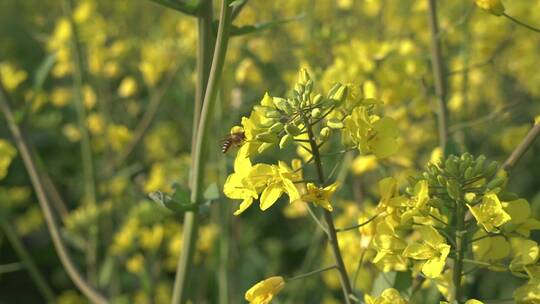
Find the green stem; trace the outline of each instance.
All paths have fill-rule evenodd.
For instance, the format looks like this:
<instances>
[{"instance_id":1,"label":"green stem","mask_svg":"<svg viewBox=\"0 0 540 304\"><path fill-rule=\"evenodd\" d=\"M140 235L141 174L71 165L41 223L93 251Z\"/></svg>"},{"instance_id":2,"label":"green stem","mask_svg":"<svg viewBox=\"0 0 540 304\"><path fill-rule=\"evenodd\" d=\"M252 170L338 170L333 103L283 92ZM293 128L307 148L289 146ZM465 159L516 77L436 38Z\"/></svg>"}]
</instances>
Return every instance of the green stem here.
<instances>
[{"instance_id":1,"label":"green stem","mask_svg":"<svg viewBox=\"0 0 540 304\"><path fill-rule=\"evenodd\" d=\"M308 212L313 220L321 229L327 236L329 232L319 219L316 214L313 210L309 203L306 203L306 207L308 211Z\"/></svg>"},{"instance_id":2,"label":"green stem","mask_svg":"<svg viewBox=\"0 0 540 304\"><path fill-rule=\"evenodd\" d=\"M197 129L197 135L196 139L195 150L192 154L193 159L191 187L191 202L197 205L201 202L203 191L203 164L205 148L206 148L210 124L209 116L213 111L226 54L228 44L231 19L231 10L228 0L222 0L218 31L212 64L210 74L201 112L200 119ZM198 210L185 212L184 223L183 246L177 268L173 291L172 303L185 303L187 299L187 282L193 258L198 227Z\"/></svg>"},{"instance_id":3,"label":"green stem","mask_svg":"<svg viewBox=\"0 0 540 304\"><path fill-rule=\"evenodd\" d=\"M428 16L431 34L431 59L433 74L435 85L435 91L437 96L438 106L437 114L438 118L439 146L445 154L446 150L448 138L448 112L446 100L447 96L447 92L445 76L445 70L440 43L439 32L439 28L437 16L437 11L436 0L427 0L429 4L429 12Z\"/></svg>"},{"instance_id":4,"label":"green stem","mask_svg":"<svg viewBox=\"0 0 540 304\"><path fill-rule=\"evenodd\" d=\"M21 262L15 262L11 263L5 264L0 265L0 276L3 274L15 272L22 270L24 267L23 263Z\"/></svg>"},{"instance_id":5,"label":"green stem","mask_svg":"<svg viewBox=\"0 0 540 304\"><path fill-rule=\"evenodd\" d=\"M455 251L456 255L454 260L453 271L453 294L452 299L458 303L460 303L460 299L462 298L462 274L466 241L465 242L464 238L466 231L464 230L465 226L464 220L465 214L464 206L465 205L458 201L456 203L456 212Z\"/></svg>"},{"instance_id":6,"label":"green stem","mask_svg":"<svg viewBox=\"0 0 540 304\"><path fill-rule=\"evenodd\" d=\"M26 170L29 174L32 185L35 191L54 245L57 253L64 268L69 276L82 293L93 302L99 304L109 303L105 297L101 294L90 284L85 279L81 274L69 253L61 237L59 228L56 222L50 203L48 199L36 165L29 148L25 141L21 131L15 121L13 113L9 104L9 97L0 79L0 111L4 116L11 134L17 146L23 160Z\"/></svg>"},{"instance_id":7,"label":"green stem","mask_svg":"<svg viewBox=\"0 0 540 304\"><path fill-rule=\"evenodd\" d=\"M519 25L535 32L539 32L540 34L540 29L527 24L513 17L508 15L505 13L503 13L503 16L507 18L513 22Z\"/></svg>"},{"instance_id":8,"label":"green stem","mask_svg":"<svg viewBox=\"0 0 540 304\"><path fill-rule=\"evenodd\" d=\"M335 269L338 267L335 265L333 265L331 266L316 270L306 273L290 278L286 279L286 282L288 282L296 280L303 279L307 277L311 276L325 272L329 270Z\"/></svg>"},{"instance_id":9,"label":"green stem","mask_svg":"<svg viewBox=\"0 0 540 304\"><path fill-rule=\"evenodd\" d=\"M536 123L533 127L528 133L523 140L515 149L504 163L501 169L507 170L507 171L511 170L532 145L536 139L540 134L540 123Z\"/></svg>"},{"instance_id":10,"label":"green stem","mask_svg":"<svg viewBox=\"0 0 540 304\"><path fill-rule=\"evenodd\" d=\"M365 222L350 226L344 228L340 228L336 229L336 232L343 232L357 229L362 227L370 223L374 220L380 215L378 213L367 220Z\"/></svg>"},{"instance_id":11,"label":"green stem","mask_svg":"<svg viewBox=\"0 0 540 304\"><path fill-rule=\"evenodd\" d=\"M15 231L11 225L5 220L1 220L0 225L10 243L17 254L24 264L25 269L28 270L31 277L35 283L37 287L45 299L49 303L55 303L55 297L54 293L44 277L37 267L28 251L23 244L19 239Z\"/></svg>"},{"instance_id":12,"label":"green stem","mask_svg":"<svg viewBox=\"0 0 540 304\"><path fill-rule=\"evenodd\" d=\"M73 0L65 0L65 13L70 23L72 31L72 53L74 64L73 83L75 107L77 116L78 127L81 135L81 151L82 167L84 183L84 201L92 207L96 204L95 182L94 178L93 159L88 131L86 127L86 110L83 101L82 92L84 67L82 46L81 46L77 27L73 18ZM89 229L90 236L87 245L86 256L87 254L87 274L89 279L93 284L97 284L97 260L98 226L93 224Z\"/></svg>"},{"instance_id":13,"label":"green stem","mask_svg":"<svg viewBox=\"0 0 540 304\"><path fill-rule=\"evenodd\" d=\"M331 248L339 274L345 303L351 303L351 296L353 296L352 289L348 275L341 253L334 223L331 212L324 210L324 218L327 225L327 234ZM308 118L304 116L304 122L306 126L307 132L318 177L321 186L323 186L325 179L320 154L319 147L316 142L311 123Z\"/></svg>"}]
</instances>

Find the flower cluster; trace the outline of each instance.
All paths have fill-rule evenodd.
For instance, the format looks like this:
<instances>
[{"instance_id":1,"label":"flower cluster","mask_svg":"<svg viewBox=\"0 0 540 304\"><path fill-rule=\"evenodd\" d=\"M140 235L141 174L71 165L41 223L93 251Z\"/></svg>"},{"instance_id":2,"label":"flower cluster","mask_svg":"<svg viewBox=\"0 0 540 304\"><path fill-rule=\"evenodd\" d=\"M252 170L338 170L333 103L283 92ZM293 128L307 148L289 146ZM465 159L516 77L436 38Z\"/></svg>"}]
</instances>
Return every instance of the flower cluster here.
<instances>
[{"instance_id":1,"label":"flower cluster","mask_svg":"<svg viewBox=\"0 0 540 304\"><path fill-rule=\"evenodd\" d=\"M529 283L517 290L514 295L517 303L530 303L524 298L540 293L537 282L539 277L539 248L537 243L529 238L531 231L540 229L540 221L531 217L531 210L528 202L505 190L506 177L504 171L498 171L498 165L495 161L487 164L484 156L473 158L469 153L458 156L450 156L444 161L429 164L425 172L419 176L410 179L410 186L406 188L405 194L399 194L397 181L392 177L381 180L379 184L381 198L378 206L379 216L360 228L361 235L370 240L371 260L381 271L400 271L411 270L414 276L420 276L440 283L451 281L453 285L461 285L461 278L465 272L470 273L479 268L486 268L493 271L508 271L517 276L529 279ZM445 290L444 295L450 302L460 296Z\"/></svg>"},{"instance_id":2,"label":"flower cluster","mask_svg":"<svg viewBox=\"0 0 540 304\"><path fill-rule=\"evenodd\" d=\"M243 200L235 215L241 214L258 198L261 210L265 210L272 206L283 194L287 194L290 203L298 201L310 202L329 211L333 210L330 199L339 184L317 185L304 179L302 170L304 166L320 156L318 150L331 140L333 135L341 139L341 144L347 151L357 149L364 154L372 153L378 157L387 157L397 150L397 134L395 122L390 118L373 114L375 106L380 103L372 99L364 99L359 96L358 89L351 85L335 84L325 96L314 92L314 82L306 70L302 69L292 92L292 96L288 98L276 97L265 94L259 105L255 105L249 117L242 117L241 126L232 127L231 136L243 139L234 164L234 173L229 176L224 187L224 193L228 198ZM293 159L290 167L285 161L280 161L276 164L268 164L260 163L253 165L251 159L272 149L286 149L292 145L296 145L297 151L303 160Z\"/></svg>"}]
</instances>

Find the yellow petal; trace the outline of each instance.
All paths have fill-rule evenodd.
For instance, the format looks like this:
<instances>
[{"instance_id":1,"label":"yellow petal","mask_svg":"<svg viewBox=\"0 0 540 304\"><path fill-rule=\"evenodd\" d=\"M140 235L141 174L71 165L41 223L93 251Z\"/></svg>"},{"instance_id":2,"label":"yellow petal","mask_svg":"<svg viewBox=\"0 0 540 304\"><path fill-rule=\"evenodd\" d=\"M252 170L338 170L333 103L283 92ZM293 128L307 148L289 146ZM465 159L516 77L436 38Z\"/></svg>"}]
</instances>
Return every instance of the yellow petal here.
<instances>
[{"instance_id":1,"label":"yellow petal","mask_svg":"<svg viewBox=\"0 0 540 304\"><path fill-rule=\"evenodd\" d=\"M242 203L240 204L238 208L234 213L235 216L237 216L244 212L246 209L250 207L253 202L253 197L249 197L245 199L244 199Z\"/></svg>"},{"instance_id":2,"label":"yellow petal","mask_svg":"<svg viewBox=\"0 0 540 304\"><path fill-rule=\"evenodd\" d=\"M283 189L277 185L273 184L269 186L263 191L263 192L261 196L260 203L260 209L264 211L273 205L282 194L283 193Z\"/></svg>"}]
</instances>

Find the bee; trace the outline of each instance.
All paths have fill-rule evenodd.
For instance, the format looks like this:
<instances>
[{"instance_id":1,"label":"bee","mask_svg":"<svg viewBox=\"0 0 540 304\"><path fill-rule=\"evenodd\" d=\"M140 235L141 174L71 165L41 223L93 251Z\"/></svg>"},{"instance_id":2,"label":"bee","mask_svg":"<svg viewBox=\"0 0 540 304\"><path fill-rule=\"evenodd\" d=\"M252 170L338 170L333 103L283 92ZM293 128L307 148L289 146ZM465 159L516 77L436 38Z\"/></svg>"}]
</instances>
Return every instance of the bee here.
<instances>
[{"instance_id":1,"label":"bee","mask_svg":"<svg viewBox=\"0 0 540 304\"><path fill-rule=\"evenodd\" d=\"M234 127L231 131L230 135L229 135L224 139L221 147L222 153L227 153L230 148L234 146L234 147L238 147L242 145L246 138L243 129Z\"/></svg>"}]
</instances>

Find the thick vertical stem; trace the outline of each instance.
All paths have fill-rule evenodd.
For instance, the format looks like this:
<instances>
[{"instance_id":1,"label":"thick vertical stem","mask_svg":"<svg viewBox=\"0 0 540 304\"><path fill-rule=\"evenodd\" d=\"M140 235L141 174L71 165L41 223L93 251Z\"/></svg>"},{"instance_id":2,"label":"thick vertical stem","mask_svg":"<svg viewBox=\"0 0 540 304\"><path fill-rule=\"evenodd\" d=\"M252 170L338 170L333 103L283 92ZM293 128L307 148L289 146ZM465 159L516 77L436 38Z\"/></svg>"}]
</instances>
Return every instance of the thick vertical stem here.
<instances>
[{"instance_id":1,"label":"thick vertical stem","mask_svg":"<svg viewBox=\"0 0 540 304\"><path fill-rule=\"evenodd\" d=\"M81 154L84 184L84 201L91 206L95 205L96 201L95 184L94 178L93 159L88 131L86 127L86 110L83 101L82 92L84 67L82 49L79 38L78 30L72 15L73 11L73 0L66 0L65 3L66 8L65 13L71 25L72 35L72 54L75 68L73 73L74 81L73 86L75 98L74 99L79 131L81 135ZM97 284L97 233L97 225L94 225L88 229L90 235L87 246L87 262L88 278L93 284Z\"/></svg>"},{"instance_id":2,"label":"thick vertical stem","mask_svg":"<svg viewBox=\"0 0 540 304\"><path fill-rule=\"evenodd\" d=\"M464 204L459 201L456 204L456 219L455 242L456 246L455 251L456 254L453 267L453 295L451 299L459 303L462 296L462 288L461 288L464 251L466 243L464 239L465 233L464 227L465 229L464 219L465 215Z\"/></svg>"},{"instance_id":3,"label":"thick vertical stem","mask_svg":"<svg viewBox=\"0 0 540 304\"><path fill-rule=\"evenodd\" d=\"M352 289L346 268L342 258L336 231L332 215L328 210L324 210L324 218L327 225L328 237L331 248L339 274L345 303L349 304L351 301L350 295L352 295ZM314 160L316 167L319 183L323 186L325 179L320 155L319 148L316 142L310 122L307 118L304 119Z\"/></svg>"},{"instance_id":4,"label":"thick vertical stem","mask_svg":"<svg viewBox=\"0 0 540 304\"><path fill-rule=\"evenodd\" d=\"M222 0L218 31L212 63L198 126L194 153L192 153L193 160L191 186L191 203L198 204L202 201L203 185L203 166L204 154L207 143L208 133L210 125L210 121L209 117L212 112L214 107L228 44L231 19L231 8L228 0ZM173 291L172 303L185 303L187 299L187 281L192 263L198 227L198 210L185 212L184 223L183 246L177 269Z\"/></svg>"},{"instance_id":5,"label":"thick vertical stem","mask_svg":"<svg viewBox=\"0 0 540 304\"><path fill-rule=\"evenodd\" d=\"M198 34L197 57L197 81L193 120L192 141L192 148L194 148L196 144L196 138L202 106L206 90L210 72L212 59L213 56L212 51L214 48L214 41L212 29L212 13L213 9L211 0L205 0L201 2L198 20Z\"/></svg>"},{"instance_id":6,"label":"thick vertical stem","mask_svg":"<svg viewBox=\"0 0 540 304\"><path fill-rule=\"evenodd\" d=\"M45 299L47 303L55 303L55 297L54 293L41 272L39 270L24 245L19 239L15 231L11 225L7 220L0 220L0 225L6 236L16 253L22 261L26 270L27 270L30 276Z\"/></svg>"},{"instance_id":7,"label":"thick vertical stem","mask_svg":"<svg viewBox=\"0 0 540 304\"><path fill-rule=\"evenodd\" d=\"M438 120L439 146L445 154L448 138L448 112L446 100L447 98L447 94L445 74L445 68L441 50L439 26L438 24L436 0L427 0L429 4L429 11L428 16L431 34L431 47L430 45L431 61L432 67L438 106L437 112Z\"/></svg>"},{"instance_id":8,"label":"thick vertical stem","mask_svg":"<svg viewBox=\"0 0 540 304\"><path fill-rule=\"evenodd\" d=\"M230 301L230 296L231 292L229 283L230 263L231 221L230 222L232 212L231 208L231 204L218 200L213 212L214 220L219 226L219 252L217 278L218 288L218 294L219 304L228 304ZM227 162L221 151L216 150L214 154L217 159L218 167L217 172L219 183L223 184L227 177ZM215 122L218 125L222 125L224 116L223 113L223 98L221 94L218 98L217 107L215 112L216 117ZM219 129L214 132L214 139L219 138L223 135L221 129Z\"/></svg>"},{"instance_id":9,"label":"thick vertical stem","mask_svg":"<svg viewBox=\"0 0 540 304\"><path fill-rule=\"evenodd\" d=\"M40 178L36 164L18 126L15 121L14 116L8 101L9 97L0 80L0 110L4 116L8 125L9 130L12 135L23 160L26 170L30 177L32 185L35 191L54 245L57 253L64 268L74 283L84 295L90 299L94 303L103 304L109 302L84 279L74 262L61 238L60 232L53 214L51 205L46 195L43 184Z\"/></svg>"}]
</instances>

